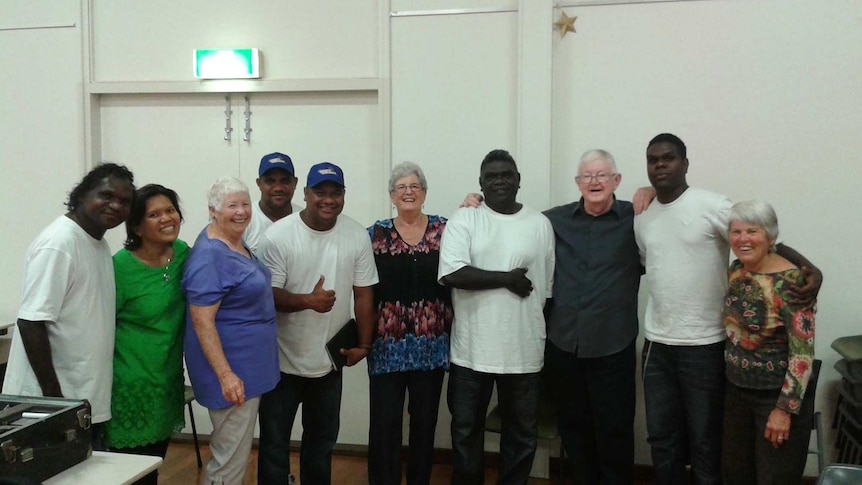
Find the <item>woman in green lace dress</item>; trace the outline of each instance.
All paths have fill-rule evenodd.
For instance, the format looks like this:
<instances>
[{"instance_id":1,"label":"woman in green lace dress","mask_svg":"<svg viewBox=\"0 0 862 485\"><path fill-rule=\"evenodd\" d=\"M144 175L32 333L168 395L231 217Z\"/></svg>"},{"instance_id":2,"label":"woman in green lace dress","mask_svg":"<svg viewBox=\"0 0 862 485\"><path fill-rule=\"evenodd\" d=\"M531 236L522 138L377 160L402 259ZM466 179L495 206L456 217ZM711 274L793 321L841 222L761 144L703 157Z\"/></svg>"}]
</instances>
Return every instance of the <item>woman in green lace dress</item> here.
<instances>
[{"instance_id":1,"label":"woman in green lace dress","mask_svg":"<svg viewBox=\"0 0 862 485\"><path fill-rule=\"evenodd\" d=\"M126 225L127 235L124 248L114 255L117 309L113 384L111 408L112 416L104 431L109 451L164 456L171 436L184 427L184 384L182 358L183 334L185 326L185 300L181 287L182 272L189 250L188 245L177 238L182 220L177 194L173 190L152 183L137 190ZM157 476L155 472L137 483L157 484Z\"/></svg>"}]
</instances>

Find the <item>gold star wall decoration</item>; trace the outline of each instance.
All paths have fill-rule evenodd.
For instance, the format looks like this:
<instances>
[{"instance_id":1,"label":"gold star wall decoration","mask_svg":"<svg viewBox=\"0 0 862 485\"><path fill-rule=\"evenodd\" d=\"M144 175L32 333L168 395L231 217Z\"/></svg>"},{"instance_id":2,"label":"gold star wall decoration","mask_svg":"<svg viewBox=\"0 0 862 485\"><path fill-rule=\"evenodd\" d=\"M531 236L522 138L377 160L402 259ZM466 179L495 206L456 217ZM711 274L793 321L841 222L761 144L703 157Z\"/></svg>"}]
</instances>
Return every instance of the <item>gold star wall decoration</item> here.
<instances>
[{"instance_id":1,"label":"gold star wall decoration","mask_svg":"<svg viewBox=\"0 0 862 485\"><path fill-rule=\"evenodd\" d=\"M578 17L568 17L565 12L561 12L561 16L554 24L555 28L560 31L560 38L563 38L569 32L576 33L575 29L574 24Z\"/></svg>"}]
</instances>

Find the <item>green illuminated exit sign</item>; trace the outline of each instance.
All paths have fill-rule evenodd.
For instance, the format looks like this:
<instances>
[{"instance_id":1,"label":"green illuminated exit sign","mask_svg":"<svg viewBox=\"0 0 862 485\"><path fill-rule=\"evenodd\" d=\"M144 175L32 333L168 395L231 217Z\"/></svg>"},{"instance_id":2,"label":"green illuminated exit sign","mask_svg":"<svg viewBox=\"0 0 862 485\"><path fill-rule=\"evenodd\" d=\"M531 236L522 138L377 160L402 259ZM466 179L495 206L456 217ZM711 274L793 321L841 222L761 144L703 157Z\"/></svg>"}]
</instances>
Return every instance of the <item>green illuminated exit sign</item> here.
<instances>
[{"instance_id":1,"label":"green illuminated exit sign","mask_svg":"<svg viewBox=\"0 0 862 485\"><path fill-rule=\"evenodd\" d=\"M254 48L245 49L194 49L194 76L199 79L253 79L260 78L260 54L258 49Z\"/></svg>"}]
</instances>

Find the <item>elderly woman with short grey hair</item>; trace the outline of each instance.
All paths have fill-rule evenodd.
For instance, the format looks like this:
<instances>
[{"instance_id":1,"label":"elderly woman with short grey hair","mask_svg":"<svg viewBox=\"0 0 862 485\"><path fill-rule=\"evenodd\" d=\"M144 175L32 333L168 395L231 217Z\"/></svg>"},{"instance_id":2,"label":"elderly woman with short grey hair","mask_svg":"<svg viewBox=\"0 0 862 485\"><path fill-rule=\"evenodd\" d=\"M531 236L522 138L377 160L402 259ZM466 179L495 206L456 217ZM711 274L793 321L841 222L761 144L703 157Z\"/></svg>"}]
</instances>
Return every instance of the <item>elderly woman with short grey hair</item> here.
<instances>
[{"instance_id":1,"label":"elderly woman with short grey hair","mask_svg":"<svg viewBox=\"0 0 862 485\"><path fill-rule=\"evenodd\" d=\"M182 283L188 302L184 347L188 371L197 402L208 409L213 426L210 444L212 455L202 479L203 484L241 485L244 477L261 395L274 388L279 378L275 313L269 270L257 259L243 242L242 237L252 215L250 196L246 185L234 178L226 177L217 181L209 190L208 201L211 222L201 231L188 258Z\"/></svg>"},{"instance_id":2,"label":"elderly woman with short grey hair","mask_svg":"<svg viewBox=\"0 0 862 485\"><path fill-rule=\"evenodd\" d=\"M397 213L396 217L378 221L368 229L380 280L374 292L377 321L371 351L367 359L370 385L370 413L368 471L370 485L401 483L402 420L405 394L409 395L409 455L406 472L408 485L425 485L429 483L434 454L434 438L444 373L448 366L449 333L453 317L450 290L437 282L440 242L447 219L422 213L428 187L423 170L416 163L404 162L394 167L389 178L389 195Z\"/></svg>"},{"instance_id":3,"label":"elderly woman with short grey hair","mask_svg":"<svg viewBox=\"0 0 862 485\"><path fill-rule=\"evenodd\" d=\"M722 467L724 483L745 484L800 483L805 468L813 411L813 396L806 393L814 363L814 312L811 306L795 304L787 289L793 285L801 286L805 283L800 269L775 251L775 244L779 233L777 217L768 202L748 201L734 204L729 219L729 243L737 259L731 266L723 318L728 337L725 348L726 378Z\"/></svg>"}]
</instances>

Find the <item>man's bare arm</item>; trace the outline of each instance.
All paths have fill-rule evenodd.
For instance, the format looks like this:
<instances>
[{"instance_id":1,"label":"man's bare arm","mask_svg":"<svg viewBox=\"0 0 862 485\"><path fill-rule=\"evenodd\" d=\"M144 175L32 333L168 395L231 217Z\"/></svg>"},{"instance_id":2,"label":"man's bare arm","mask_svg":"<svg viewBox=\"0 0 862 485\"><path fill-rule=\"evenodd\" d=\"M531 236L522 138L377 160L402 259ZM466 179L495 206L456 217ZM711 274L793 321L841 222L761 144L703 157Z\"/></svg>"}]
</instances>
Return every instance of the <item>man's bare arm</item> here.
<instances>
[{"instance_id":1,"label":"man's bare arm","mask_svg":"<svg viewBox=\"0 0 862 485\"><path fill-rule=\"evenodd\" d=\"M48 336L47 321L34 321L18 319L17 324L21 339L29 362L45 397L63 397L62 391L59 382L53 363L50 342Z\"/></svg>"},{"instance_id":2,"label":"man's bare arm","mask_svg":"<svg viewBox=\"0 0 862 485\"><path fill-rule=\"evenodd\" d=\"M792 285L787 288L793 299L791 303L800 305L813 306L816 302L817 296L822 285L823 276L821 271L803 255L795 250L783 244L779 244L775 247L777 253L798 267L799 267L805 279L805 284L801 286Z\"/></svg>"},{"instance_id":3,"label":"man's bare arm","mask_svg":"<svg viewBox=\"0 0 862 485\"><path fill-rule=\"evenodd\" d=\"M645 211L655 198L656 196L656 192L654 188L650 187L640 187L635 193L632 200L634 210L636 215L638 215Z\"/></svg>"},{"instance_id":4,"label":"man's bare arm","mask_svg":"<svg viewBox=\"0 0 862 485\"><path fill-rule=\"evenodd\" d=\"M356 317L358 333L358 347L350 349L340 349L340 353L347 357L347 366L353 366L364 358L370 353L373 336L376 314L374 306L374 291L372 286L363 287L353 286L354 300L354 312Z\"/></svg>"},{"instance_id":5,"label":"man's bare arm","mask_svg":"<svg viewBox=\"0 0 862 485\"><path fill-rule=\"evenodd\" d=\"M466 290L481 290L501 288L505 288L522 298L526 298L533 290L532 283L526 275L528 269L522 268L516 268L510 271L491 271L483 270L469 266L465 266L441 279L444 285Z\"/></svg>"}]
</instances>

